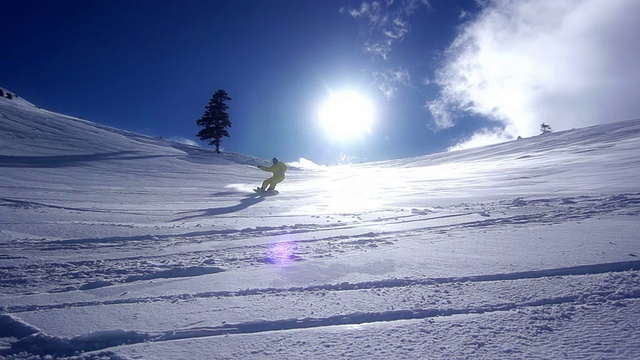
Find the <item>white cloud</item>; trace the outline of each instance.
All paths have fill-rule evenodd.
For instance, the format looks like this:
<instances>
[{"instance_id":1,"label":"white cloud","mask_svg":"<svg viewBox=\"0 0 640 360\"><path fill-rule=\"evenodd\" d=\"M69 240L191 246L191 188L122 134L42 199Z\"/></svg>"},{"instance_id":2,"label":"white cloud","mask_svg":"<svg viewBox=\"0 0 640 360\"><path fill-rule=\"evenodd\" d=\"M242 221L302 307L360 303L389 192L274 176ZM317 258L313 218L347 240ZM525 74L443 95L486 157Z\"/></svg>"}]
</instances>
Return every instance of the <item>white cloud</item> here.
<instances>
[{"instance_id":1,"label":"white cloud","mask_svg":"<svg viewBox=\"0 0 640 360\"><path fill-rule=\"evenodd\" d=\"M442 98L439 98L428 103L426 107L431 113L433 117L435 123L436 129L442 129L449 128L454 126L454 118L452 105L447 101Z\"/></svg>"},{"instance_id":2,"label":"white cloud","mask_svg":"<svg viewBox=\"0 0 640 360\"><path fill-rule=\"evenodd\" d=\"M487 0L480 14L461 28L459 35L447 51L447 61L437 74L434 82L442 88L439 97L427 104L439 128L453 127L456 112L461 110L482 115L501 122L503 127L496 131L481 130L471 138L469 144L503 141L520 135L527 136L539 133L540 123L545 122L560 130L640 117L640 69L638 65L640 57L640 22L636 20L640 11L640 0L565 0Z\"/></svg>"},{"instance_id":3,"label":"white cloud","mask_svg":"<svg viewBox=\"0 0 640 360\"><path fill-rule=\"evenodd\" d=\"M373 72L373 77L379 89L388 99L393 98L398 90L398 85L406 86L410 86L411 82L410 74L408 70L399 66L398 68L394 69L389 69L382 72Z\"/></svg>"},{"instance_id":4,"label":"white cloud","mask_svg":"<svg viewBox=\"0 0 640 360\"><path fill-rule=\"evenodd\" d=\"M417 9L421 5L429 5L428 0L389 0L383 1L376 0L372 1L363 1L358 9L344 7L339 10L343 13L346 13L355 18L361 18L366 19L368 28L368 35L364 47L365 51L379 56L386 60L392 48L395 43L402 40L409 31L410 28L408 19Z\"/></svg>"}]
</instances>

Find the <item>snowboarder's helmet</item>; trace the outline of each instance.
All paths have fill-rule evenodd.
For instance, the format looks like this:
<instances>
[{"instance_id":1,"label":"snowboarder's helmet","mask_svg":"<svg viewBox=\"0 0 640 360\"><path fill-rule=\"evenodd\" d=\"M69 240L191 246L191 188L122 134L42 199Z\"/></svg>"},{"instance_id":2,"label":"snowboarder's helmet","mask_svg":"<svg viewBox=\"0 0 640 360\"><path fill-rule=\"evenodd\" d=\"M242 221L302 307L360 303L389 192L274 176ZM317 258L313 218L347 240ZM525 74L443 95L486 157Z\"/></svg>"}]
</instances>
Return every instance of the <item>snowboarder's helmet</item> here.
<instances>
[{"instance_id":1,"label":"snowboarder's helmet","mask_svg":"<svg viewBox=\"0 0 640 360\"><path fill-rule=\"evenodd\" d=\"M272 159L273 163L274 164L278 163L279 160L275 157Z\"/></svg>"}]
</instances>

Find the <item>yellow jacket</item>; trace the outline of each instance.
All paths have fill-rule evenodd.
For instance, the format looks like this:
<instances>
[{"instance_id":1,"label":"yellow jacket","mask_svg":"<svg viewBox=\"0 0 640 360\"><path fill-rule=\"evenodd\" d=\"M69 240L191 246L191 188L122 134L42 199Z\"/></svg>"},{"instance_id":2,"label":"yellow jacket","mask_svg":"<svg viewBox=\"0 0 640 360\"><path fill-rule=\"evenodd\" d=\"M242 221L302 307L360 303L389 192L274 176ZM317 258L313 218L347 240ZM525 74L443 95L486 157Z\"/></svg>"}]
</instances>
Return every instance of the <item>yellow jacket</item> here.
<instances>
[{"instance_id":1,"label":"yellow jacket","mask_svg":"<svg viewBox=\"0 0 640 360\"><path fill-rule=\"evenodd\" d=\"M272 172L274 174L273 177L280 180L284 179L286 170L287 170L287 166L282 162L277 162L277 163L269 167L264 166L260 165L258 167L263 170L268 172Z\"/></svg>"}]
</instances>

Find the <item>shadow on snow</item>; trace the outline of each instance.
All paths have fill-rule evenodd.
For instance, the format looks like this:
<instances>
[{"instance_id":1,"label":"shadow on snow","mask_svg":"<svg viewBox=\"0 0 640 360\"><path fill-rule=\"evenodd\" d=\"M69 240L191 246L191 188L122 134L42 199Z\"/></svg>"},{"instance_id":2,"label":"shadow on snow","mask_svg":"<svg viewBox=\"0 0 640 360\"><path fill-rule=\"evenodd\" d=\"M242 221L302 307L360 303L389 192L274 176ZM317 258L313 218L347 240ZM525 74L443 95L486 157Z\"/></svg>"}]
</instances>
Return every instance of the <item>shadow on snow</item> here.
<instances>
[{"instance_id":1,"label":"shadow on snow","mask_svg":"<svg viewBox=\"0 0 640 360\"><path fill-rule=\"evenodd\" d=\"M146 159L165 156L166 155L158 155L132 156L136 151L120 151L114 152L92 154L72 155L44 156L0 156L0 167L35 168L53 168L79 166L85 163L109 160L129 160Z\"/></svg>"},{"instance_id":2,"label":"shadow on snow","mask_svg":"<svg viewBox=\"0 0 640 360\"><path fill-rule=\"evenodd\" d=\"M251 194L240 200L240 203L232 206L206 209L187 212L183 213L199 213L175 219L172 221L182 221L195 218L213 216L226 214L240 211L259 203L265 200L265 197L254 194Z\"/></svg>"}]
</instances>

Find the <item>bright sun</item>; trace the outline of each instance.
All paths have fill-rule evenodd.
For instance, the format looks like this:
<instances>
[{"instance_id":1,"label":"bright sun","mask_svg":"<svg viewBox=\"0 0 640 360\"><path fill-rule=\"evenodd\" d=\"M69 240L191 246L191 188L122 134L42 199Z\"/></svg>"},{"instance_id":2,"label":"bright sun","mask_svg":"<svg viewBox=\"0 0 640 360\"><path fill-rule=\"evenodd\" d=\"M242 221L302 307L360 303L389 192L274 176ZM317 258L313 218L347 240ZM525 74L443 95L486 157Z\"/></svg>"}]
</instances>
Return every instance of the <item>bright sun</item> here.
<instances>
[{"instance_id":1,"label":"bright sun","mask_svg":"<svg viewBox=\"0 0 640 360\"><path fill-rule=\"evenodd\" d=\"M343 91L331 93L327 100L321 105L318 115L320 123L330 136L334 138L344 140L357 137L365 133L370 131L372 125L374 120L374 107L371 101L363 95L354 91Z\"/></svg>"}]
</instances>

